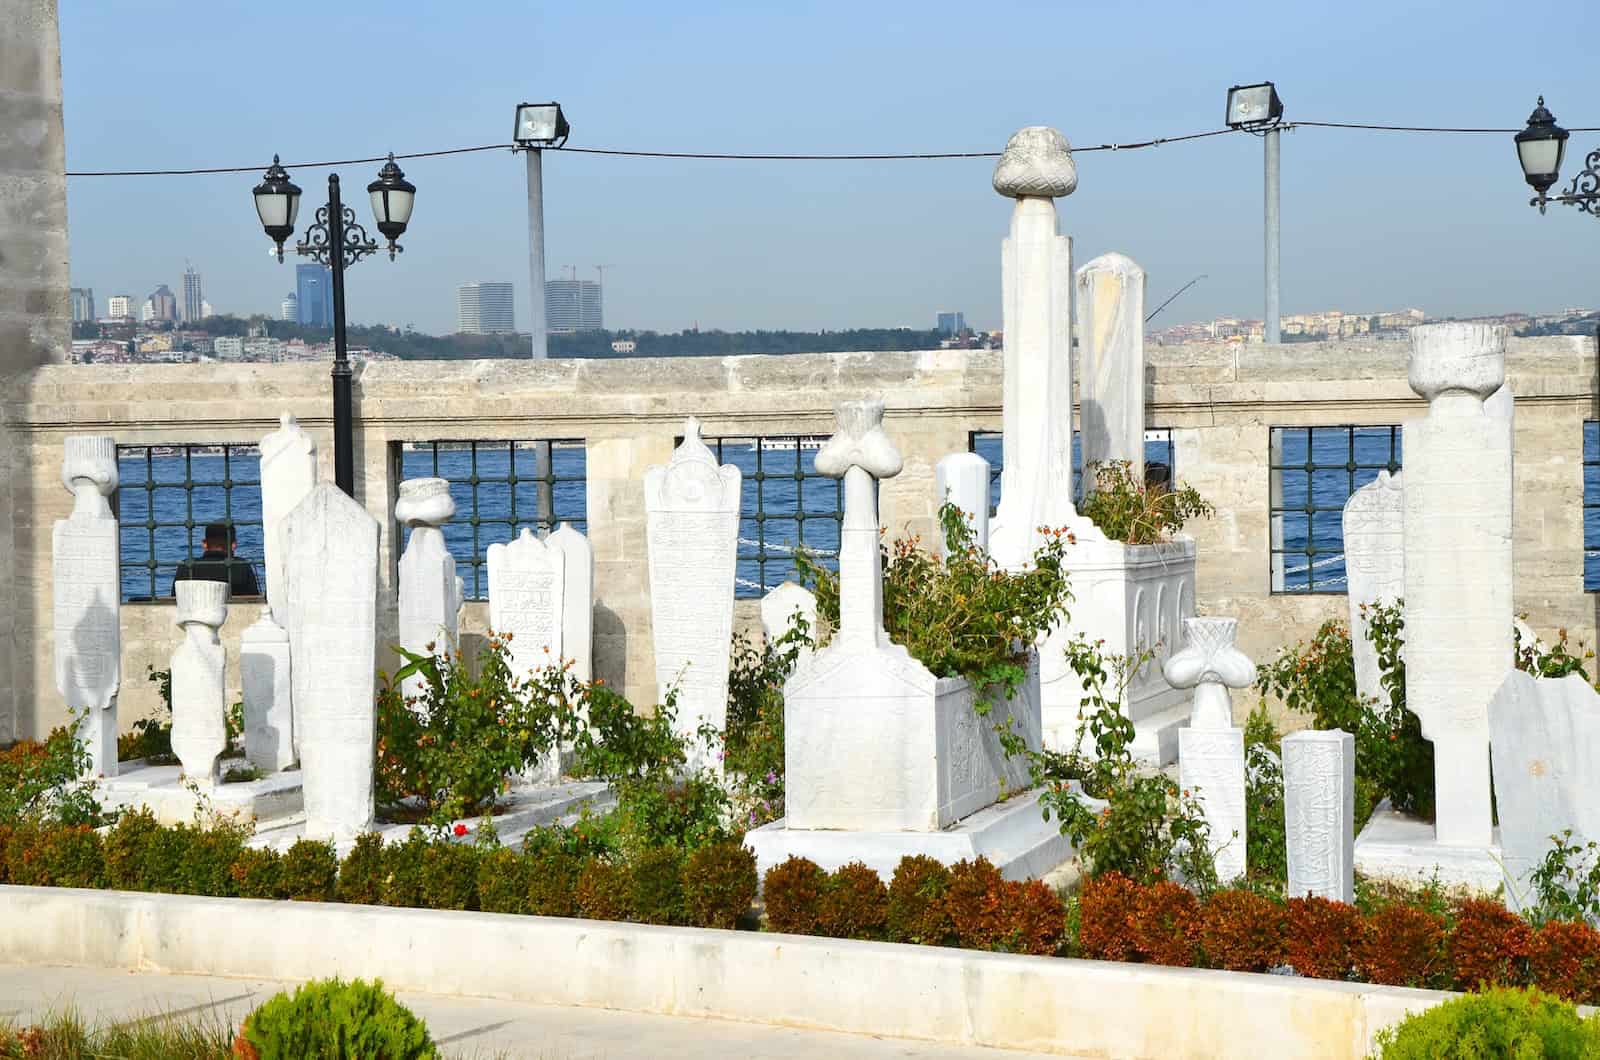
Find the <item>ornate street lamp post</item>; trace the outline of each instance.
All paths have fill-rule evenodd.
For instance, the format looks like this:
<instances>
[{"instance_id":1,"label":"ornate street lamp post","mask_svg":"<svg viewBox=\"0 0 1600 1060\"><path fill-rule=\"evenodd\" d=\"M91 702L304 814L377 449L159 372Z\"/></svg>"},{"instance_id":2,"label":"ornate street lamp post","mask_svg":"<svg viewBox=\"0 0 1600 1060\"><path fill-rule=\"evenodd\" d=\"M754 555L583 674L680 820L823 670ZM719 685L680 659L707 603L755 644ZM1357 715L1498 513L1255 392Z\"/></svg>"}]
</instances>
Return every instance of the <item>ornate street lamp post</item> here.
<instances>
[{"instance_id":1,"label":"ornate street lamp post","mask_svg":"<svg viewBox=\"0 0 1600 1060\"><path fill-rule=\"evenodd\" d=\"M348 495L354 497L352 374L347 354L344 269L381 248L357 221L354 210L341 202L339 175L329 174L327 204L316 211L316 221L307 229L305 238L295 245L296 252L329 267L332 275L332 309L335 356L332 370L336 485ZM368 190L377 228L386 239L391 260L404 249L397 242L409 223L416 188L407 181L391 154ZM284 261L283 244L293 232L301 190L291 182L277 156L254 191L255 205L264 230L275 245L279 262Z\"/></svg>"}]
</instances>

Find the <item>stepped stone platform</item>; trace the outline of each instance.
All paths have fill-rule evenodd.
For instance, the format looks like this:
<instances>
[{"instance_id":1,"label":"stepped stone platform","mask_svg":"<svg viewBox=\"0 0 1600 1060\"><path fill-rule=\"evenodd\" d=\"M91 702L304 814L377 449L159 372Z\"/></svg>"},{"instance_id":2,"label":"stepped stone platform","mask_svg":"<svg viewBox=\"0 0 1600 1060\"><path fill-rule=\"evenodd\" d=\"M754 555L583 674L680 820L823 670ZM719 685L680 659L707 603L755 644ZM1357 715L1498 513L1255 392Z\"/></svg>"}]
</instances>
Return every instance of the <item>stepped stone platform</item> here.
<instances>
[{"instance_id":1,"label":"stepped stone platform","mask_svg":"<svg viewBox=\"0 0 1600 1060\"><path fill-rule=\"evenodd\" d=\"M97 796L108 809L148 808L164 824L187 823L211 813L248 820L264 821L286 817L302 812L302 775L298 769L275 773L253 780L202 787L184 779L179 765L151 765L142 760L121 763L116 778L100 778L96 783ZM230 769L246 769L249 763L241 757L221 761L221 775L226 776Z\"/></svg>"},{"instance_id":2,"label":"stepped stone platform","mask_svg":"<svg viewBox=\"0 0 1600 1060\"><path fill-rule=\"evenodd\" d=\"M1469 887L1475 890L1492 892L1506 883L1498 828L1494 830L1492 846L1486 847L1449 846L1437 842L1433 823L1399 813L1385 800L1378 807L1353 844L1355 870L1363 875L1426 884L1436 877L1443 884Z\"/></svg>"}]
</instances>

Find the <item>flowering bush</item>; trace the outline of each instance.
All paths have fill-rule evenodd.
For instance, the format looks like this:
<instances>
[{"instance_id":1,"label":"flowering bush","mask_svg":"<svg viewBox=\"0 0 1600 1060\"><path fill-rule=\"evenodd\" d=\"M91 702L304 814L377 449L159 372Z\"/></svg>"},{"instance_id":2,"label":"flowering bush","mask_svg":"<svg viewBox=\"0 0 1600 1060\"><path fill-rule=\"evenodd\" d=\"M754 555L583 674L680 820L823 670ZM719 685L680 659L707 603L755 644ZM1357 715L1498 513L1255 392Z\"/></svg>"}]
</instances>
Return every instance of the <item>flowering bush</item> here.
<instances>
[{"instance_id":1,"label":"flowering bush","mask_svg":"<svg viewBox=\"0 0 1600 1060\"><path fill-rule=\"evenodd\" d=\"M783 687L803 652L814 644L808 625L799 615L794 625L774 642L757 646L742 633L734 634L729 671L725 768L734 812L744 827L754 828L784 816L784 774L785 764Z\"/></svg>"},{"instance_id":2,"label":"flowering bush","mask_svg":"<svg viewBox=\"0 0 1600 1060\"><path fill-rule=\"evenodd\" d=\"M103 823L104 816L94 793L93 782L82 779L91 762L87 750L68 729L58 728L50 733L43 744L24 740L0 752L0 823L30 822L97 825Z\"/></svg>"},{"instance_id":3,"label":"flowering bush","mask_svg":"<svg viewBox=\"0 0 1600 1060\"><path fill-rule=\"evenodd\" d=\"M1214 514L1214 507L1192 487L1184 486L1175 491L1159 485L1149 486L1135 478L1130 461L1111 461L1086 468L1094 479L1094 487L1080 506L1080 514L1092 520L1098 529L1112 540L1134 545L1144 545L1167 541L1190 520Z\"/></svg>"}]
</instances>

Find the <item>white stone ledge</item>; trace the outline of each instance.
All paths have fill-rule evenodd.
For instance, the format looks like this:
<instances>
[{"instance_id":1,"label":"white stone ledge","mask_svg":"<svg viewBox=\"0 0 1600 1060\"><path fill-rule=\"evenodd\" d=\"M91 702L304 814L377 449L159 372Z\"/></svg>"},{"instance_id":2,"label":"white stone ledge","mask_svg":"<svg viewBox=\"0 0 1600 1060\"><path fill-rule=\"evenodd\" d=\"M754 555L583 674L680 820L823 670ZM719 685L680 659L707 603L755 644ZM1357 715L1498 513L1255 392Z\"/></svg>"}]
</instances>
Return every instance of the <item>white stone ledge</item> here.
<instances>
[{"instance_id":1,"label":"white stone ledge","mask_svg":"<svg viewBox=\"0 0 1600 1060\"><path fill-rule=\"evenodd\" d=\"M1024 956L759 933L656 927L555 918L9 886L0 888L0 951L18 963L294 980L333 975L381 977L390 989L728 1020L1065 1054L1168 1059L1251 1055L1273 1057L1353 1058L1367 1055L1374 1032L1448 996L1442 993L1281 977Z\"/></svg>"}]
</instances>

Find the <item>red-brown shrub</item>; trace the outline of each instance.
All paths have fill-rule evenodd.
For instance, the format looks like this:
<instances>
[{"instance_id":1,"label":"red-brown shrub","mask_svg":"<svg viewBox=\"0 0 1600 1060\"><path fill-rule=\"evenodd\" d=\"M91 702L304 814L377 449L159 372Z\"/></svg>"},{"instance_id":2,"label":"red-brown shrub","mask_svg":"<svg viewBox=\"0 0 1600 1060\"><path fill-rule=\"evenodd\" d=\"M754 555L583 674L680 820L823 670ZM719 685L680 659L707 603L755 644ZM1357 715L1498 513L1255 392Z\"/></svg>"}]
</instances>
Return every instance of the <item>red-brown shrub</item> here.
<instances>
[{"instance_id":1,"label":"red-brown shrub","mask_svg":"<svg viewBox=\"0 0 1600 1060\"><path fill-rule=\"evenodd\" d=\"M950 945L954 943L954 931L944 899L951 877L949 869L939 861L925 855L914 855L902 858L888 887L888 937L894 941L931 945Z\"/></svg>"},{"instance_id":2,"label":"red-brown shrub","mask_svg":"<svg viewBox=\"0 0 1600 1060\"><path fill-rule=\"evenodd\" d=\"M1583 921L1549 921L1534 936L1530 949L1529 963L1532 980L1540 988L1580 1004L1600 1004L1600 932Z\"/></svg>"},{"instance_id":3,"label":"red-brown shrub","mask_svg":"<svg viewBox=\"0 0 1600 1060\"><path fill-rule=\"evenodd\" d=\"M1416 906L1397 901L1364 916L1357 952L1357 970L1363 980L1374 984L1424 987L1448 980L1445 940L1445 925L1442 917Z\"/></svg>"},{"instance_id":4,"label":"red-brown shrub","mask_svg":"<svg viewBox=\"0 0 1600 1060\"><path fill-rule=\"evenodd\" d=\"M1528 982L1527 959L1531 952L1533 933L1527 922L1494 899L1466 899L1457 906L1455 927L1449 936L1448 950L1458 989L1469 990L1491 985L1518 986Z\"/></svg>"},{"instance_id":5,"label":"red-brown shrub","mask_svg":"<svg viewBox=\"0 0 1600 1060\"><path fill-rule=\"evenodd\" d=\"M1291 898L1285 904L1286 921L1283 959L1300 975L1312 978L1346 980L1355 962L1355 950L1361 936L1362 918L1356 906L1319 897Z\"/></svg>"},{"instance_id":6,"label":"red-brown shrub","mask_svg":"<svg viewBox=\"0 0 1600 1060\"><path fill-rule=\"evenodd\" d=\"M1130 962L1139 958L1133 940L1132 924L1136 904L1142 888L1127 877L1115 872L1108 872L1088 879L1083 884L1079 899L1080 923L1078 945L1084 956L1093 959Z\"/></svg>"},{"instance_id":7,"label":"red-brown shrub","mask_svg":"<svg viewBox=\"0 0 1600 1060\"><path fill-rule=\"evenodd\" d=\"M1264 972L1281 962L1285 948L1286 914L1281 904L1247 890L1229 889L1216 892L1206 902L1201 911L1199 930L1201 945L1208 963L1214 967L1232 971Z\"/></svg>"},{"instance_id":8,"label":"red-brown shrub","mask_svg":"<svg viewBox=\"0 0 1600 1060\"><path fill-rule=\"evenodd\" d=\"M1025 881L1002 881L997 890L991 893L991 899L997 903L999 919L1005 927L1001 945L1008 952L1046 956L1055 954L1059 950L1066 931L1066 908L1060 897L1049 886L1038 880Z\"/></svg>"},{"instance_id":9,"label":"red-brown shrub","mask_svg":"<svg viewBox=\"0 0 1600 1060\"><path fill-rule=\"evenodd\" d=\"M958 945L964 948L986 950L993 949L1005 937L1005 926L1000 915L998 904L993 897L999 890L1003 879L998 869L984 857L972 861L962 860L951 867L950 883L945 895L945 903Z\"/></svg>"},{"instance_id":10,"label":"red-brown shrub","mask_svg":"<svg viewBox=\"0 0 1600 1060\"><path fill-rule=\"evenodd\" d=\"M1194 894L1179 884L1169 881L1161 881L1141 889L1135 901L1131 924L1134 948L1143 960L1160 965L1190 967L1196 963L1199 928L1199 902Z\"/></svg>"},{"instance_id":11,"label":"red-brown shrub","mask_svg":"<svg viewBox=\"0 0 1600 1060\"><path fill-rule=\"evenodd\" d=\"M820 897L819 912L820 932L831 937L875 940L884 938L887 923L888 891L876 872L857 860L842 866L829 875Z\"/></svg>"},{"instance_id":12,"label":"red-brown shrub","mask_svg":"<svg viewBox=\"0 0 1600 1060\"><path fill-rule=\"evenodd\" d=\"M763 879L763 896L770 929L777 932L814 935L821 934L820 900L827 881L827 874L813 861L792 855L786 861L769 869Z\"/></svg>"}]
</instances>

